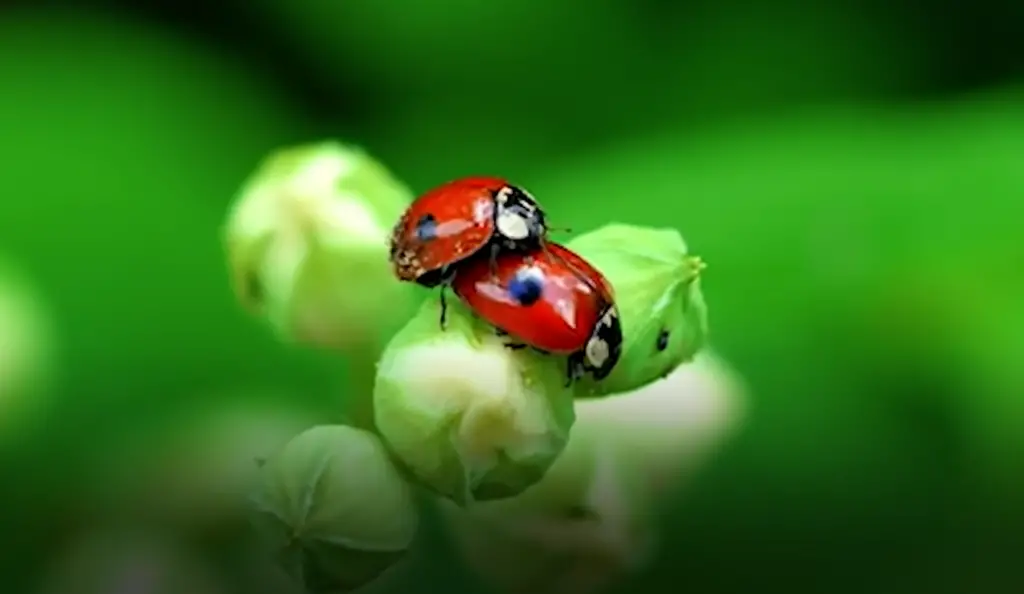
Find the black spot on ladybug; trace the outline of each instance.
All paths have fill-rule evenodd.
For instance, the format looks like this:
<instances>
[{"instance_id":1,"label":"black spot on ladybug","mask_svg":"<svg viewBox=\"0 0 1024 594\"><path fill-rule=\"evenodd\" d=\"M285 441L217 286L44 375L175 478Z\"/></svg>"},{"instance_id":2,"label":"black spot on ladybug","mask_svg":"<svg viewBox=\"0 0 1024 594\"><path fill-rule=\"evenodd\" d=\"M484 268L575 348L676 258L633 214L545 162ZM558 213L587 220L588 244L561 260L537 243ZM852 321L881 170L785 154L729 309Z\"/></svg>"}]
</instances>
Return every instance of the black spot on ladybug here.
<instances>
[{"instance_id":1,"label":"black spot on ladybug","mask_svg":"<svg viewBox=\"0 0 1024 594\"><path fill-rule=\"evenodd\" d=\"M526 274L520 273L509 282L508 289L509 294L522 306L529 306L537 302L540 298L543 292L543 280L535 275L527 273Z\"/></svg>"},{"instance_id":2,"label":"black spot on ladybug","mask_svg":"<svg viewBox=\"0 0 1024 594\"><path fill-rule=\"evenodd\" d=\"M656 347L658 351L663 351L667 348L669 341L670 335L668 330L662 329L657 338Z\"/></svg>"},{"instance_id":3,"label":"black spot on ladybug","mask_svg":"<svg viewBox=\"0 0 1024 594\"><path fill-rule=\"evenodd\" d=\"M427 242L437 238L437 222L435 217L430 214L424 214L416 223L415 231L417 239L422 242Z\"/></svg>"}]
</instances>

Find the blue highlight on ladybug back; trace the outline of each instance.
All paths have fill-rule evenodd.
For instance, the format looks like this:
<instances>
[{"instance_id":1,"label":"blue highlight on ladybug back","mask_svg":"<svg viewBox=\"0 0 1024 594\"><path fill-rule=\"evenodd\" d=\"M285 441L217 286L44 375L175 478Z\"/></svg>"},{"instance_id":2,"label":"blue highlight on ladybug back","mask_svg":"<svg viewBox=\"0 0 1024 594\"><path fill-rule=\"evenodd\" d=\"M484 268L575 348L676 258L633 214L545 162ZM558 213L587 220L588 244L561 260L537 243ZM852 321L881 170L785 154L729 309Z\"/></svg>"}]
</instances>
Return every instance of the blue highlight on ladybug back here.
<instances>
[{"instance_id":1,"label":"blue highlight on ladybug back","mask_svg":"<svg viewBox=\"0 0 1024 594\"><path fill-rule=\"evenodd\" d=\"M437 227L438 227L436 219L433 215L428 213L424 215L418 220L415 231L417 239L422 242L427 242L437 237Z\"/></svg>"},{"instance_id":2,"label":"blue highlight on ladybug back","mask_svg":"<svg viewBox=\"0 0 1024 594\"><path fill-rule=\"evenodd\" d=\"M542 295L544 287L544 281L543 276L532 270L524 270L519 272L516 276L512 278L507 287L508 293L521 305L525 307L532 305L538 301Z\"/></svg>"}]
</instances>

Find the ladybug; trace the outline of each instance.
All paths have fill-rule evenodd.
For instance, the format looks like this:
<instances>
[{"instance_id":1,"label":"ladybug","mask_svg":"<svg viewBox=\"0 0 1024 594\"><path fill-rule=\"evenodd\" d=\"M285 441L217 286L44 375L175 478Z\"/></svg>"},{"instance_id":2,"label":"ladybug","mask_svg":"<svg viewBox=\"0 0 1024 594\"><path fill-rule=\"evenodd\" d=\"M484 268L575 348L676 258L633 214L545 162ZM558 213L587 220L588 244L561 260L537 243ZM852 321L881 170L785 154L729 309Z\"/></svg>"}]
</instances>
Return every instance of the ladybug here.
<instances>
[{"instance_id":1,"label":"ladybug","mask_svg":"<svg viewBox=\"0 0 1024 594\"><path fill-rule=\"evenodd\" d=\"M512 348L530 347L549 354L569 355L567 373L569 384L588 372L596 381L608 377L621 356L623 337L612 286L594 266L564 246L549 241L542 248L529 253L503 252L497 255L492 264L484 260L472 260L460 267L452 280L452 291L480 317L496 327L499 334L509 336L516 341L507 345Z\"/></svg>"},{"instance_id":2,"label":"ladybug","mask_svg":"<svg viewBox=\"0 0 1024 594\"><path fill-rule=\"evenodd\" d=\"M548 232L544 213L534 198L524 190L499 177L467 177L445 183L419 196L406 210L395 226L389 239L390 259L396 277L402 281L414 282L429 288L448 283L455 266L475 255L483 253L493 257L500 251L528 251L538 248L544 241Z\"/></svg>"}]
</instances>

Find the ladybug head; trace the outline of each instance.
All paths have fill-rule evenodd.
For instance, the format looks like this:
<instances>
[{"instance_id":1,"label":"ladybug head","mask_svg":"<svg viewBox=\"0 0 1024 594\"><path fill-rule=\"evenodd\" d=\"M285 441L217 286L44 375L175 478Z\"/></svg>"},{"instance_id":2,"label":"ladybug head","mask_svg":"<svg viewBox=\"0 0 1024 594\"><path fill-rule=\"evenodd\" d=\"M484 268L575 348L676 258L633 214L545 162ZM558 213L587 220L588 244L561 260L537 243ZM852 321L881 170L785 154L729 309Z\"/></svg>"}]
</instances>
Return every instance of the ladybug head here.
<instances>
[{"instance_id":1,"label":"ladybug head","mask_svg":"<svg viewBox=\"0 0 1024 594\"><path fill-rule=\"evenodd\" d=\"M516 186L506 185L494 195L496 205L494 219L495 231L510 249L529 248L539 245L548 232L544 214L537 201L524 190Z\"/></svg>"},{"instance_id":2,"label":"ladybug head","mask_svg":"<svg viewBox=\"0 0 1024 594\"><path fill-rule=\"evenodd\" d=\"M614 306L609 306L593 330L585 346L583 364L596 380L601 380L608 376L614 368L621 356L623 337L621 326L617 310Z\"/></svg>"}]
</instances>

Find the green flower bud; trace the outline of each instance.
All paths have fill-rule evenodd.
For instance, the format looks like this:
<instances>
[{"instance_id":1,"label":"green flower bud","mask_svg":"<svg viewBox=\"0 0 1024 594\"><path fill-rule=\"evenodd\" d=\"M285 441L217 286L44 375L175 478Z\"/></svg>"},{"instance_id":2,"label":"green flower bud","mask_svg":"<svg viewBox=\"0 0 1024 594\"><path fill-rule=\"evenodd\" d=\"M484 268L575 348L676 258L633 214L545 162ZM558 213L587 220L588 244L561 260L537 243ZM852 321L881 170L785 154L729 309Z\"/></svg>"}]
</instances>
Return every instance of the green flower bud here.
<instances>
[{"instance_id":1,"label":"green flower bud","mask_svg":"<svg viewBox=\"0 0 1024 594\"><path fill-rule=\"evenodd\" d=\"M394 281L388 259L387 239L393 225L413 198L411 193L382 166L361 150L330 141L282 150L270 156L245 184L228 216L226 239L232 278L237 296L245 307L268 320L282 337L304 344L334 349L358 347L381 342L414 307L414 295L406 285Z\"/></svg>"},{"instance_id":2,"label":"green flower bud","mask_svg":"<svg viewBox=\"0 0 1024 594\"><path fill-rule=\"evenodd\" d=\"M463 510L445 501L438 502L442 517L469 566L500 591L545 594L599 591L647 565L660 539L660 515L675 498L680 482L696 467L705 463L738 425L744 404L744 389L731 370L713 357L702 354L690 365L679 367L665 380L613 398L576 401L577 420L564 453L537 485L516 497L480 504Z\"/></svg>"},{"instance_id":3,"label":"green flower bud","mask_svg":"<svg viewBox=\"0 0 1024 594\"><path fill-rule=\"evenodd\" d=\"M478 319L456 300L449 300L446 328L440 329L440 303L436 297L425 302L416 316L390 341L379 364L374 394L376 426L392 451L422 484L464 506L474 501L513 496L540 480L565 446L574 418L572 389L567 386L566 358L545 356L528 349L510 350L492 328Z\"/></svg>"},{"instance_id":4,"label":"green flower bud","mask_svg":"<svg viewBox=\"0 0 1024 594\"><path fill-rule=\"evenodd\" d=\"M415 537L418 515L411 491L380 441L371 433L348 426L315 426L292 439L284 448L264 462L262 485L254 497L260 538L285 565L285 570L310 592L340 592L357 588L372 581L401 558Z\"/></svg>"},{"instance_id":5,"label":"green flower bud","mask_svg":"<svg viewBox=\"0 0 1024 594\"><path fill-rule=\"evenodd\" d=\"M704 345L707 333L707 311L698 280L705 263L698 257L690 255L679 231L621 224L610 224L572 239L567 245L601 270L615 288L617 305L623 329L624 342L621 358L612 373L600 382L583 381L578 388L578 396L599 396L635 390L667 375L680 365L691 360Z\"/></svg>"}]
</instances>

